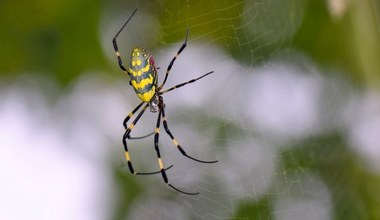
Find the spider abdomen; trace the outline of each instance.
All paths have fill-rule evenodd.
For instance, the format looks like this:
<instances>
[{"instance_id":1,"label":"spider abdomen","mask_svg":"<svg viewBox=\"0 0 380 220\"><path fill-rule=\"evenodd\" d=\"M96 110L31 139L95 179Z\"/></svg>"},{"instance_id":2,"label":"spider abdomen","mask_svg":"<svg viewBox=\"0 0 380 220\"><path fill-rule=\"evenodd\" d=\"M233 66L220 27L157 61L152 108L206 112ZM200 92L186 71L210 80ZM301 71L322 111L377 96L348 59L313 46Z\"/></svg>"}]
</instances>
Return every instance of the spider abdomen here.
<instances>
[{"instance_id":1,"label":"spider abdomen","mask_svg":"<svg viewBox=\"0 0 380 220\"><path fill-rule=\"evenodd\" d=\"M149 52L142 48L137 47L132 50L129 69L128 71L130 74L131 84L135 91L137 95L141 100L145 102L149 102L155 94L157 85L157 70L154 61L153 56Z\"/></svg>"}]
</instances>

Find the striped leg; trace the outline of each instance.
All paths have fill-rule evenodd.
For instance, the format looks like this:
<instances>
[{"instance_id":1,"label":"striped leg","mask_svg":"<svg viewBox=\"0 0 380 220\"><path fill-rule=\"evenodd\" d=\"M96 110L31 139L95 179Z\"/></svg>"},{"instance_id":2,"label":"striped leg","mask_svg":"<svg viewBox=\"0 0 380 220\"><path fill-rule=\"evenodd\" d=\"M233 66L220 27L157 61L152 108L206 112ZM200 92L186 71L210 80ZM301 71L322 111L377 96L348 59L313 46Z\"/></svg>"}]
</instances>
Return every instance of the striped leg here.
<instances>
[{"instance_id":1,"label":"striped leg","mask_svg":"<svg viewBox=\"0 0 380 220\"><path fill-rule=\"evenodd\" d=\"M158 87L158 91L162 89L162 88L166 82L169 75L171 69L175 61L183 50L184 50L187 44L188 35L189 33L189 29L187 29L185 41L184 42L176 54L172 59L170 63L167 68L164 80L162 84Z\"/></svg>"},{"instance_id":2,"label":"striped leg","mask_svg":"<svg viewBox=\"0 0 380 220\"><path fill-rule=\"evenodd\" d=\"M165 171L163 162L161 156L158 144L159 140L159 133L161 121L161 111L159 111L158 115L157 122L154 134L154 146L157 154L158 162L159 167L163 178L165 183L175 190L181 193L191 195L196 195L200 193L196 192L198 193L192 193L183 191L178 189L168 182L168 179Z\"/></svg>"},{"instance_id":3,"label":"striped leg","mask_svg":"<svg viewBox=\"0 0 380 220\"><path fill-rule=\"evenodd\" d=\"M133 117L134 114L140 109L144 102L141 102L136 108L131 111L125 119L124 118L123 124L125 128L126 130L127 128L127 124L131 117ZM145 138L154 134L154 132L150 133L146 135L137 137L131 137L130 134L128 134L127 139L141 139Z\"/></svg>"},{"instance_id":4,"label":"striped leg","mask_svg":"<svg viewBox=\"0 0 380 220\"><path fill-rule=\"evenodd\" d=\"M214 72L212 71L210 72L209 72L199 77L183 83L181 83L175 86L170 88L163 91L158 92L159 95L161 95L167 92L174 90L183 86L194 82Z\"/></svg>"},{"instance_id":5,"label":"striped leg","mask_svg":"<svg viewBox=\"0 0 380 220\"><path fill-rule=\"evenodd\" d=\"M179 144L178 142L173 135L169 129L167 121L166 122L165 111L163 107L161 108L162 114L163 119L162 117L164 127L166 132L170 137L172 140L172 141L177 148L182 154L184 156L195 161L202 163L214 163L218 162L217 160L213 161L205 161L197 159L188 155L185 151Z\"/></svg>"},{"instance_id":6,"label":"striped leg","mask_svg":"<svg viewBox=\"0 0 380 220\"><path fill-rule=\"evenodd\" d=\"M133 116L144 103L145 102L141 102L137 107L130 112L123 122L123 124L125 128L126 130L127 128L127 124L131 117L133 117Z\"/></svg>"},{"instance_id":7,"label":"striped leg","mask_svg":"<svg viewBox=\"0 0 380 220\"><path fill-rule=\"evenodd\" d=\"M139 175L146 175L157 174L163 171L150 172L144 173L139 172L135 172L131 161L128 149L126 140L134 127L145 111L148 108L149 104L150 103L147 103L132 123L127 129L124 135L123 136L123 142L125 153L125 157L127 161L129 169L132 174ZM169 166L166 170L171 168L173 166Z\"/></svg>"},{"instance_id":8,"label":"striped leg","mask_svg":"<svg viewBox=\"0 0 380 220\"><path fill-rule=\"evenodd\" d=\"M121 32L128 23L135 13L136 13L137 9L134 10L134 11L118 32L117 32L112 41L115 52L116 58L117 56L118 63L120 68L129 75L128 71L127 70L123 65L120 55L120 52L119 52L117 44L116 39Z\"/></svg>"}]
</instances>

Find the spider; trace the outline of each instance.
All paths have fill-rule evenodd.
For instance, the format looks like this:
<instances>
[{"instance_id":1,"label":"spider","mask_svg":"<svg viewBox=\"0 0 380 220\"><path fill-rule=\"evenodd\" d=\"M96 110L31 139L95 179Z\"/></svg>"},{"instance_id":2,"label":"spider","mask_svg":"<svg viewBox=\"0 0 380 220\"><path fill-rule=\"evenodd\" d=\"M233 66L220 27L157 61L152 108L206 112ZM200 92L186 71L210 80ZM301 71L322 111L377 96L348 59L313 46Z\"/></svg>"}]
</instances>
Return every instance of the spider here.
<instances>
[{"instance_id":1,"label":"spider","mask_svg":"<svg viewBox=\"0 0 380 220\"><path fill-rule=\"evenodd\" d=\"M137 11L137 8L134 11L116 34L112 41L119 66L125 73L129 75L130 79L129 83L132 87L141 101L128 115L125 119L123 123L126 130L123 136L122 140L125 152L125 156L130 172L135 175L149 175L161 173L163 179L165 183L175 190L181 193L191 195L196 195L200 193L186 192L175 187L170 183L166 174L166 170L170 169L173 165L165 168L160 152L158 143L159 139L160 125L163 124L165 131L170 137L174 145L175 145L182 155L192 160L202 163L214 163L218 162L217 160L213 161L206 161L197 159L188 155L178 142L170 130L168 124L165 113L165 105L162 95L188 84L192 83L214 72L211 71L199 77L177 85L168 89L162 90L166 82L172 67L176 59L185 48L187 44L188 35L188 31L187 29L185 41L171 61L167 68L164 80L161 85L158 86L157 68L154 61L152 54L146 50L137 46L132 50L130 64L128 68L125 68L122 62L120 52L119 52L116 40L119 35ZM153 172L136 172L133 167L130 155L129 156L127 139L141 139L153 135L154 133L154 145L156 152L158 161L159 171ZM153 132L144 136L138 137L131 137L130 133L144 113L149 106L151 112L155 113L158 112L156 126ZM127 123L144 104L144 106L132 123L128 127Z\"/></svg>"}]
</instances>

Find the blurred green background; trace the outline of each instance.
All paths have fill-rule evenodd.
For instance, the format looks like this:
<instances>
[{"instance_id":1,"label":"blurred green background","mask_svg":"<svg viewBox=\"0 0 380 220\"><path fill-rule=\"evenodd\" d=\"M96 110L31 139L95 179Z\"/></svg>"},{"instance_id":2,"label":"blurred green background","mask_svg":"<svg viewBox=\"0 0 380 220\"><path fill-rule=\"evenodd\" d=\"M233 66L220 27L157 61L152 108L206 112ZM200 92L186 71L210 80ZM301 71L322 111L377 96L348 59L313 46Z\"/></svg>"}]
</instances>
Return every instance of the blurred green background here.
<instances>
[{"instance_id":1,"label":"blurred green background","mask_svg":"<svg viewBox=\"0 0 380 220\"><path fill-rule=\"evenodd\" d=\"M0 4L0 62L2 154L2 182L7 183L1 191L10 193L1 197L0 217L7 219L21 219L23 207L16 205L19 200L24 205L32 205L27 216L32 219L293 219L380 219L380 2L373 0L323 0L179 1L56 1L52 0L30 1L2 0ZM185 89L178 95L173 92L167 102L168 116L174 133L190 154L202 159L219 160L218 165L210 165L187 163L169 143L166 150L179 158L170 161L178 173L167 174L176 186L202 192L199 197L188 197L174 192L157 176L144 178L131 175L124 164L121 140L123 131L122 120L139 101L128 84L128 79L118 68L111 42L113 36L135 8L139 10L118 40L124 62L128 64L129 52L133 46L140 45L152 51L162 74L184 39L186 28L190 29L189 44L173 68L171 85L194 78L213 69L215 74L202 80L203 84ZM73 167L66 173L77 191L75 181L88 190L83 195L69 188L65 191L44 178L63 167ZM22 171L14 166L27 167L39 158L54 158L48 149L59 149L79 161L92 161L80 168L81 162L72 163L65 159L58 165L51 166L49 161L31 169ZM149 170L156 167L152 139L142 143L134 141L139 149L133 156L139 165ZM50 202L61 200L56 190L63 190L67 202L62 205L56 203L52 213L47 214ZM151 114L141 124L142 130L148 132L155 123L155 115ZM69 176L77 170L93 173L90 178ZM39 172L43 166L53 169L29 178L30 172ZM83 205L73 211L70 200L84 205L91 200L91 206ZM274 109L283 112L290 111L289 121L282 115L276 115ZM270 160L269 164L260 162L262 156ZM186 69L190 74L176 79ZM94 166L103 169L99 174L93 170ZM296 114L288 106L295 104ZM37 149L42 142L47 148ZM200 145L197 150L192 149L192 145ZM97 194L98 184L102 193Z\"/></svg>"},{"instance_id":2,"label":"blurred green background","mask_svg":"<svg viewBox=\"0 0 380 220\"><path fill-rule=\"evenodd\" d=\"M295 48L306 52L321 65L334 66L346 70L348 77L365 86L378 86L379 82L379 47L378 30L378 1L346 1L342 0L322 1L299 1L293 0L286 4L276 1L229 1L204 3L200 2L165 1L135 2L127 1L105 2L79 1L75 2L45 1L29 1L19 2L23 7L9 1L3 1L1 9L1 46L2 50L1 71L5 76L14 77L14 74L30 71L45 72L59 81L67 84L84 70L110 68L111 64L105 60L99 42L99 35L102 30L99 26L102 16L111 17L113 9L127 17L130 10L137 7L145 11L159 21L159 37L155 37L156 42L152 46L157 47L166 42L179 41L184 33L177 33L190 25L193 36L206 36L240 62L252 64L256 61L263 61L281 48ZM292 36L276 39L260 37L268 30L268 26L281 34L299 24ZM252 9L246 12L251 18L255 29L250 37L245 34L243 11L245 5L252 5ZM253 52L243 50L242 43L249 48L256 48ZM116 24L104 24L118 28ZM302 13L302 21L297 19ZM281 10L284 5L288 11Z\"/></svg>"}]
</instances>

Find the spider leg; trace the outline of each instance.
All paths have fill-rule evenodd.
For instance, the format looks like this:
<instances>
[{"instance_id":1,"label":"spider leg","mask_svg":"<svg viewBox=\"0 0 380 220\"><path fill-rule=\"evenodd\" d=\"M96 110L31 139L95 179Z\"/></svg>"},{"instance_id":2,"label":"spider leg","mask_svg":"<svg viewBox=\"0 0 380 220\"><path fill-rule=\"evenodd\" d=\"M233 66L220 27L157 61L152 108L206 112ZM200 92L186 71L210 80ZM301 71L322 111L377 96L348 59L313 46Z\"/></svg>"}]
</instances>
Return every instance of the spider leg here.
<instances>
[{"instance_id":1,"label":"spider leg","mask_svg":"<svg viewBox=\"0 0 380 220\"><path fill-rule=\"evenodd\" d=\"M185 151L179 144L178 142L173 135L169 129L168 124L166 120L164 107L161 108L162 114L162 119L164 127L166 132L170 137L172 140L172 141L177 148L182 154L184 156L195 161L202 163L214 163L218 162L217 160L211 161L206 161L197 159L188 155Z\"/></svg>"},{"instance_id":2,"label":"spider leg","mask_svg":"<svg viewBox=\"0 0 380 220\"><path fill-rule=\"evenodd\" d=\"M180 48L177 52L175 56L172 59L170 63L167 68L164 80L162 84L158 87L158 91L162 89L162 88L166 82L169 75L171 69L175 61L183 50L184 50L187 44L188 35L189 33L189 29L187 29L186 36L185 40Z\"/></svg>"},{"instance_id":3,"label":"spider leg","mask_svg":"<svg viewBox=\"0 0 380 220\"><path fill-rule=\"evenodd\" d=\"M136 137L132 137L128 136L127 138L131 140L135 140L142 139L146 138L154 134L154 132L151 132L151 133L141 136Z\"/></svg>"},{"instance_id":4,"label":"spider leg","mask_svg":"<svg viewBox=\"0 0 380 220\"><path fill-rule=\"evenodd\" d=\"M124 28L129 22L136 12L137 10L136 8L134 11L128 19L116 34L113 39L112 41L115 52L116 58L117 56L118 63L120 68L129 75L130 75L126 68L124 67L121 59L120 52L119 52L117 44L116 39L121 32Z\"/></svg>"},{"instance_id":5,"label":"spider leg","mask_svg":"<svg viewBox=\"0 0 380 220\"><path fill-rule=\"evenodd\" d=\"M129 113L125 119L124 118L123 124L125 128L126 130L127 128L127 124L131 117L133 117L133 116L141 107L144 103L145 102L142 102Z\"/></svg>"},{"instance_id":6,"label":"spider leg","mask_svg":"<svg viewBox=\"0 0 380 220\"><path fill-rule=\"evenodd\" d=\"M157 122L154 134L154 146L157 154L158 162L159 167L163 178L166 184L167 184L172 188L177 191L184 194L191 195L195 195L199 194L198 192L194 193L188 192L183 191L178 189L168 182L168 179L165 171L163 162L161 156L158 144L159 140L159 132L161 121L161 116L162 112L160 110L158 114Z\"/></svg>"},{"instance_id":7,"label":"spider leg","mask_svg":"<svg viewBox=\"0 0 380 220\"><path fill-rule=\"evenodd\" d=\"M129 126L126 130L125 134L124 132L122 143L123 142L125 153L125 157L127 161L129 169L132 174L139 175L146 175L157 174L163 171L161 170L153 172L143 172L145 173L139 172L135 172L131 161L127 145L127 140L130 133L145 111L149 105L149 103L147 103L137 116L133 122ZM141 104L135 108L134 111L136 110L137 111L139 107L141 107L142 104ZM167 170L174 166L172 165L167 168L163 169L164 170Z\"/></svg>"},{"instance_id":8,"label":"spider leg","mask_svg":"<svg viewBox=\"0 0 380 220\"><path fill-rule=\"evenodd\" d=\"M189 80L189 81L182 83L179 84L163 91L158 92L159 95L161 95L170 91L174 90L183 86L194 82L201 79L202 78L214 72L212 71L209 72L197 78Z\"/></svg>"},{"instance_id":9,"label":"spider leg","mask_svg":"<svg viewBox=\"0 0 380 220\"><path fill-rule=\"evenodd\" d=\"M144 103L145 102L141 102L136 108L131 111L125 119L124 118L123 124L125 128L126 130L127 128L127 124L131 117L133 117L133 116L141 107ZM148 134L143 136L135 137L131 137L130 134L128 134L127 139L132 139L130 140L137 139L142 139L150 136L154 134L154 132L152 132Z\"/></svg>"}]
</instances>

